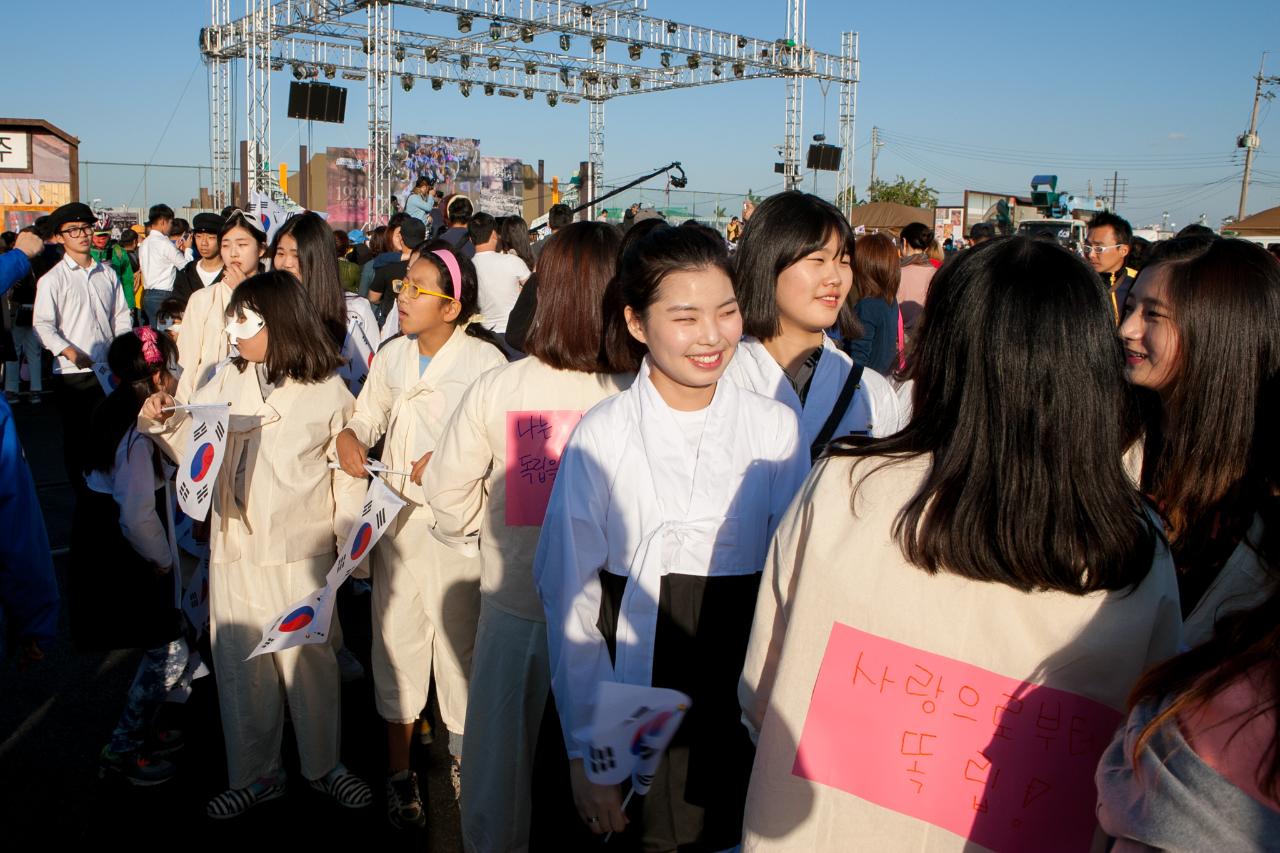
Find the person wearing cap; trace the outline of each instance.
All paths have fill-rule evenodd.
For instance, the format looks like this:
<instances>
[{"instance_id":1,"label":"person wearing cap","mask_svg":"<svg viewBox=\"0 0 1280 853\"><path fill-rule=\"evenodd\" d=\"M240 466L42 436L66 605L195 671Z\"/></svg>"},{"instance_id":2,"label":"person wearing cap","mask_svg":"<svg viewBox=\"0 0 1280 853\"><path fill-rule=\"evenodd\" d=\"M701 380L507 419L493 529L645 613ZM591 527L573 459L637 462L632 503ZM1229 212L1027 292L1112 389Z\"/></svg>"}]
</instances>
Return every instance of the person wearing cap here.
<instances>
[{"instance_id":1,"label":"person wearing cap","mask_svg":"<svg viewBox=\"0 0 1280 853\"><path fill-rule=\"evenodd\" d=\"M352 229L347 236L351 247L347 258L361 267L371 259L371 254L368 237L362 229Z\"/></svg>"},{"instance_id":2,"label":"person wearing cap","mask_svg":"<svg viewBox=\"0 0 1280 853\"><path fill-rule=\"evenodd\" d=\"M93 259L108 265L115 271L120 282L126 302L131 312L137 307L135 303L133 267L126 251L118 244L111 240L111 230L103 224L97 224L93 235L90 254Z\"/></svg>"},{"instance_id":3,"label":"person wearing cap","mask_svg":"<svg viewBox=\"0 0 1280 853\"><path fill-rule=\"evenodd\" d=\"M193 292L216 283L225 273L220 251L218 234L225 220L219 214L203 212L196 215L192 221L193 242L197 257L188 263L175 278L171 296L186 302Z\"/></svg>"},{"instance_id":4,"label":"person wearing cap","mask_svg":"<svg viewBox=\"0 0 1280 853\"><path fill-rule=\"evenodd\" d=\"M158 204L151 207L148 215L147 234L139 249L139 256L144 285L143 309L149 319L155 317L162 302L171 297L176 276L188 263L186 256L170 239L170 229L174 220L174 212L168 205Z\"/></svg>"},{"instance_id":5,"label":"person wearing cap","mask_svg":"<svg viewBox=\"0 0 1280 853\"><path fill-rule=\"evenodd\" d=\"M95 216L87 205L77 202L58 207L49 217L54 240L64 246L65 257L39 279L34 306L33 326L43 346L56 356L53 368L54 400L63 423L64 460L70 482L78 495L85 487L83 438L95 406L106 397L93 370L95 363L105 363L111 340L132 328L129 308L114 269L90 256Z\"/></svg>"},{"instance_id":6,"label":"person wearing cap","mask_svg":"<svg viewBox=\"0 0 1280 853\"><path fill-rule=\"evenodd\" d=\"M391 232L391 246L399 252L396 258L379 266L369 287L368 298L381 325L386 323L390 316L395 310L395 298L386 296L391 292L391 283L397 279L403 279L407 273L408 260L413 250L427 242L426 227L421 221L405 214L405 218L396 229Z\"/></svg>"}]
</instances>

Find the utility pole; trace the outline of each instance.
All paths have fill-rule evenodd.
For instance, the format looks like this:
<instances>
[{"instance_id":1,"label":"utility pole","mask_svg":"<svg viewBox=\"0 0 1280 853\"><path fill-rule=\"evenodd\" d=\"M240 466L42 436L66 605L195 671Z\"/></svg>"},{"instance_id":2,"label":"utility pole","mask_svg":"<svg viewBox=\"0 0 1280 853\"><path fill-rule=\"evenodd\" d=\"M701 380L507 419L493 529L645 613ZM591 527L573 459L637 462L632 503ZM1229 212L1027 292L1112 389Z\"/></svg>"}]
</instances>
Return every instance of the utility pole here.
<instances>
[{"instance_id":1,"label":"utility pole","mask_svg":"<svg viewBox=\"0 0 1280 853\"><path fill-rule=\"evenodd\" d=\"M878 127L873 126L871 133L870 175L869 179L868 196L868 201L870 201L871 188L873 187L876 181L876 162L879 149L883 147L884 143L879 140Z\"/></svg>"},{"instance_id":2,"label":"utility pole","mask_svg":"<svg viewBox=\"0 0 1280 853\"><path fill-rule=\"evenodd\" d=\"M1256 82L1249 131L1237 138L1237 147L1246 149L1237 221L1245 219L1249 184L1255 151L1261 145L1256 130L1259 104L1261 100L1274 98L1274 92L1264 91L1264 87L1280 83L1280 76L1265 77L1264 72L1266 52L1263 52L1258 74L1254 78Z\"/></svg>"}]
</instances>

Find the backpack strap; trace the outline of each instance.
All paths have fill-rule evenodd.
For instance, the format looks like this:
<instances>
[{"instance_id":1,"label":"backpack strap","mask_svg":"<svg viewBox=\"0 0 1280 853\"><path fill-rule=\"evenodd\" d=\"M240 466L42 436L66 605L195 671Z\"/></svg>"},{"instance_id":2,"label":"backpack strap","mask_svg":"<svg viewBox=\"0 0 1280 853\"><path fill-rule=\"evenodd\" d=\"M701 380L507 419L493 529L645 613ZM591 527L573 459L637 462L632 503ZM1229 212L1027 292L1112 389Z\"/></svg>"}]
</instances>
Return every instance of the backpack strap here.
<instances>
[{"instance_id":1,"label":"backpack strap","mask_svg":"<svg viewBox=\"0 0 1280 853\"><path fill-rule=\"evenodd\" d=\"M817 461L832 438L838 425L848 408L860 384L865 366L855 363L854 363L841 389L831 412L816 437L810 448L811 463Z\"/></svg>"}]
</instances>

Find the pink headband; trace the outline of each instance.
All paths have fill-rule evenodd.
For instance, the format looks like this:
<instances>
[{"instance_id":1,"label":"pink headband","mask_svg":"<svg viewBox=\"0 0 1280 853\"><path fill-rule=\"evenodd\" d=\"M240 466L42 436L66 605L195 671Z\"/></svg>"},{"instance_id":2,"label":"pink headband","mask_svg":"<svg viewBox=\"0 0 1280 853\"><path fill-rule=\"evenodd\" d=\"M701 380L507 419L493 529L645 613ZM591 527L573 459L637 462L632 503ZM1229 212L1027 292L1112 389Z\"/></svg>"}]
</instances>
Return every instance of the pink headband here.
<instances>
[{"instance_id":1,"label":"pink headband","mask_svg":"<svg viewBox=\"0 0 1280 853\"><path fill-rule=\"evenodd\" d=\"M163 358L158 346L155 329L147 326L135 328L134 332L141 342L144 359L148 365L157 365L163 363Z\"/></svg>"},{"instance_id":2,"label":"pink headband","mask_svg":"<svg viewBox=\"0 0 1280 853\"><path fill-rule=\"evenodd\" d=\"M460 268L454 254L448 250L433 250L432 253L441 259L444 263L451 276L451 285L450 289L454 300L460 301L460 295L461 277Z\"/></svg>"}]
</instances>

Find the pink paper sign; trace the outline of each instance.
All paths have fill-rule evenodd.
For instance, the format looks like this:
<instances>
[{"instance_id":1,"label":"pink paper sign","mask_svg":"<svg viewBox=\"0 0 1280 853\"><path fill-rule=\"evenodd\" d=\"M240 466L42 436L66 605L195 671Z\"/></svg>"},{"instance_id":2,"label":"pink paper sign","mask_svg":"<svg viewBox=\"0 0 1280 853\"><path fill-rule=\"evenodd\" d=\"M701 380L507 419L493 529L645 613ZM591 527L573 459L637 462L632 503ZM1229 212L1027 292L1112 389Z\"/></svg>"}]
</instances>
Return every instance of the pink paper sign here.
<instances>
[{"instance_id":1,"label":"pink paper sign","mask_svg":"<svg viewBox=\"0 0 1280 853\"><path fill-rule=\"evenodd\" d=\"M1065 691L1012 679L963 662L926 652L837 623L832 628L806 718L792 773L941 827L995 851L1088 851L1096 829L1094 772L1100 757L1122 719L1122 714L1100 703Z\"/></svg>"},{"instance_id":2,"label":"pink paper sign","mask_svg":"<svg viewBox=\"0 0 1280 853\"><path fill-rule=\"evenodd\" d=\"M505 482L506 490L505 523L511 526L540 526L543 522L562 453L572 431L583 415L579 410L552 410L548 411L512 411L507 413L506 468Z\"/></svg>"}]
</instances>

